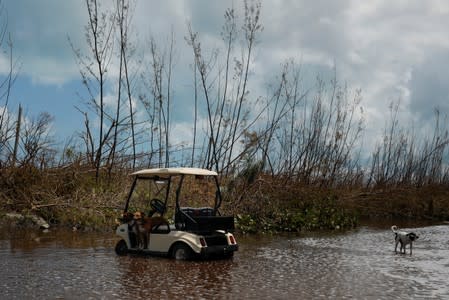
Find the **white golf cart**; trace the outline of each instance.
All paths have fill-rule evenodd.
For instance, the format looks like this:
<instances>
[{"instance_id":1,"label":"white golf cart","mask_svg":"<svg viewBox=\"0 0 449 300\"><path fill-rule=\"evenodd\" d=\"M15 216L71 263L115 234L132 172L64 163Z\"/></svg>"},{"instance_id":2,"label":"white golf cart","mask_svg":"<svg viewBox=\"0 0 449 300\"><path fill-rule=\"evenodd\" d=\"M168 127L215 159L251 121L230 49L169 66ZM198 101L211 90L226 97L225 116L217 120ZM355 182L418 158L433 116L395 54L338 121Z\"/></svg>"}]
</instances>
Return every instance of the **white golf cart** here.
<instances>
[{"instance_id":1,"label":"white golf cart","mask_svg":"<svg viewBox=\"0 0 449 300\"><path fill-rule=\"evenodd\" d=\"M222 201L217 172L196 168L162 168L160 169L146 169L133 173L134 179L120 222L115 232L121 239L116 245L115 250L118 255L125 255L131 252L166 256L184 260L188 259L217 257L230 258L238 249L238 245L232 233L234 229L234 216L221 216L219 210ZM135 219L136 211L149 217L157 213L167 221L160 223L149 229L148 237L143 244L139 238L139 232L135 230ZM174 220L170 223L168 219Z\"/></svg>"}]
</instances>

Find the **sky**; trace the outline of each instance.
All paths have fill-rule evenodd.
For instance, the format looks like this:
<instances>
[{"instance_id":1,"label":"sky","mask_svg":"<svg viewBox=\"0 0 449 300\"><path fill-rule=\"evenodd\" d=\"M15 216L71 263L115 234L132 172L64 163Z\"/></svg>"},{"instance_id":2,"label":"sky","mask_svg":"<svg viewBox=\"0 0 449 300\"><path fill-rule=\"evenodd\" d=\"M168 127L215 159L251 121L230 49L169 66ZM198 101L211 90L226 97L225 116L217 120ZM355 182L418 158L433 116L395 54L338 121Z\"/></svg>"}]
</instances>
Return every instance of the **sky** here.
<instances>
[{"instance_id":1,"label":"sky","mask_svg":"<svg viewBox=\"0 0 449 300\"><path fill-rule=\"evenodd\" d=\"M361 89L366 131L365 138L367 144L379 138L389 117L388 108L391 101L400 101L399 116L401 124L427 131L433 127L432 118L437 107L443 115L449 114L449 0L397 0L393 1L323 0L310 1L302 0L262 0L261 21L264 28L259 37L254 55L251 94L264 95L266 91L264 85L279 69L284 60L293 58L303 65L303 76L312 80L318 76L327 77L336 69L338 80L347 84L350 89ZM30 115L46 110L55 117L53 128L55 136L64 139L83 127L83 118L75 107L81 105L80 96L83 92L79 70L68 37L79 48L85 47L84 28L87 23L87 11L84 1L76 0L1 0L7 16L7 24L13 43L14 56L21 65L8 108L14 112L20 103ZM195 0L176 1L136 0L133 16L133 27L139 51L145 51L145 42L151 34L163 40L173 30L175 35L176 53L173 84L174 102L173 140L179 139L190 133L181 125L188 120L182 115L186 104L181 98L191 97L191 73L187 75L192 62L192 55L184 39L189 21L200 35L205 46L220 47L220 33L226 8L233 7L241 17L243 13L243 1ZM7 71L6 56L4 52L0 56L0 77ZM105 5L112 5L113 1L100 1Z\"/></svg>"}]
</instances>

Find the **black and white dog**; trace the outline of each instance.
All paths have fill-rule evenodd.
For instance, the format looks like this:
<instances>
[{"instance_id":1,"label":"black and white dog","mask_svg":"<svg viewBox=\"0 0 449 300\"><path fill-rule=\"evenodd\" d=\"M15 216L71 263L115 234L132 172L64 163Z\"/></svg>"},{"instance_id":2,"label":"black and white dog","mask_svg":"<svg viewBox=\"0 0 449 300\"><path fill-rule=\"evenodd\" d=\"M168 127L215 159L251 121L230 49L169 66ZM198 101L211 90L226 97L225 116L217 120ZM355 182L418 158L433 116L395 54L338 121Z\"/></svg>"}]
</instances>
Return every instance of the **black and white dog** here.
<instances>
[{"instance_id":1,"label":"black and white dog","mask_svg":"<svg viewBox=\"0 0 449 300\"><path fill-rule=\"evenodd\" d=\"M400 245L400 253L406 254L406 245L410 243L410 255L412 255L412 245L413 241L417 240L419 237L416 233L412 232L399 231L397 225L392 225L391 229L395 235L395 253L397 253L397 247L399 243Z\"/></svg>"}]
</instances>

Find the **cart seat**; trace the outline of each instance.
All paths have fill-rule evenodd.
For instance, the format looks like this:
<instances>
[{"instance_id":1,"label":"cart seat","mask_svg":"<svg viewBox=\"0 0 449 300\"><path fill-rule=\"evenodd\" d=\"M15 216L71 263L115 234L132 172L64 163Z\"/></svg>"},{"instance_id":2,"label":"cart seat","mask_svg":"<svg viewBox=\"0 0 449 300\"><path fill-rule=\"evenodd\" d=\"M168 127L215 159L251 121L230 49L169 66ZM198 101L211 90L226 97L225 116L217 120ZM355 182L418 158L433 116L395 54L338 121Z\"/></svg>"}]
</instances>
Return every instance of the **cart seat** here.
<instances>
[{"instance_id":1,"label":"cart seat","mask_svg":"<svg viewBox=\"0 0 449 300\"><path fill-rule=\"evenodd\" d=\"M179 209L191 217L211 216L215 216L214 209L210 207L202 207L198 208L188 207L182 207Z\"/></svg>"}]
</instances>

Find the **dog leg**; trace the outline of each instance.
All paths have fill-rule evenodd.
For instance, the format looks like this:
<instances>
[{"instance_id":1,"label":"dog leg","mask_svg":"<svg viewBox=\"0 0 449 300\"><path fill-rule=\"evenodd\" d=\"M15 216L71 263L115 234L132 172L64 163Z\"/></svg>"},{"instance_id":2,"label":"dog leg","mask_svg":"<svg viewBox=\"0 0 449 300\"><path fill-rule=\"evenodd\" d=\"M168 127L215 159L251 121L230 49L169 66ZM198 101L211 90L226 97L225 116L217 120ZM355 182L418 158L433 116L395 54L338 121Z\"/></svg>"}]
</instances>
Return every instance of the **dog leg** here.
<instances>
[{"instance_id":1,"label":"dog leg","mask_svg":"<svg viewBox=\"0 0 449 300\"><path fill-rule=\"evenodd\" d=\"M402 254L403 249L403 245L401 240L399 239L398 238L396 246L397 245L399 245L399 253Z\"/></svg>"},{"instance_id":2,"label":"dog leg","mask_svg":"<svg viewBox=\"0 0 449 300\"><path fill-rule=\"evenodd\" d=\"M147 249L147 237L145 233L142 233L142 249Z\"/></svg>"},{"instance_id":3,"label":"dog leg","mask_svg":"<svg viewBox=\"0 0 449 300\"><path fill-rule=\"evenodd\" d=\"M140 232L139 231L137 236L138 236L137 248L140 249L142 244L142 240Z\"/></svg>"},{"instance_id":4,"label":"dog leg","mask_svg":"<svg viewBox=\"0 0 449 300\"><path fill-rule=\"evenodd\" d=\"M397 253L397 247L399 243L399 242L397 239L395 242L395 251L394 249L395 253Z\"/></svg>"},{"instance_id":5,"label":"dog leg","mask_svg":"<svg viewBox=\"0 0 449 300\"><path fill-rule=\"evenodd\" d=\"M410 256L412 256L412 243L410 243Z\"/></svg>"},{"instance_id":6,"label":"dog leg","mask_svg":"<svg viewBox=\"0 0 449 300\"><path fill-rule=\"evenodd\" d=\"M141 234L137 233L136 238L136 248L139 249L141 244L141 240L140 235Z\"/></svg>"}]
</instances>

